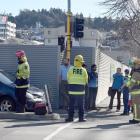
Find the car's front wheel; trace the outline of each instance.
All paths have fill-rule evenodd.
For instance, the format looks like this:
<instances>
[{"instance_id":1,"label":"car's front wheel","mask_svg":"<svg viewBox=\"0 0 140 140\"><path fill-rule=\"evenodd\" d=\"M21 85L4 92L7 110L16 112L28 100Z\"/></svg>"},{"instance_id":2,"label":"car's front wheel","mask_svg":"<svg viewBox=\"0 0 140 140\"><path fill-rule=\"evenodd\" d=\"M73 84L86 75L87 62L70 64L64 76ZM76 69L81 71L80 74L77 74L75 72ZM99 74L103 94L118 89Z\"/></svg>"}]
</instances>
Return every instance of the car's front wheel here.
<instances>
[{"instance_id":1,"label":"car's front wheel","mask_svg":"<svg viewBox=\"0 0 140 140\"><path fill-rule=\"evenodd\" d=\"M0 111L4 111L2 112L6 111L9 112L10 111L14 111L16 106L14 100L9 97L4 97L0 99Z\"/></svg>"}]
</instances>

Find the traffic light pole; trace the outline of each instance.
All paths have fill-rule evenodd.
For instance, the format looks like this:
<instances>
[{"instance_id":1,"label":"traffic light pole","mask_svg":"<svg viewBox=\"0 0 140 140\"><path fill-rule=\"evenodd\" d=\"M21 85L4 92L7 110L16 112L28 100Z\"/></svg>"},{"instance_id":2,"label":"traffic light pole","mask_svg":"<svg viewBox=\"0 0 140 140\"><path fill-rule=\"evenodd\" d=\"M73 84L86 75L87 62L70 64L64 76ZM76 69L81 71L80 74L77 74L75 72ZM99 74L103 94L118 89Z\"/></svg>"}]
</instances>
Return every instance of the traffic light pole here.
<instances>
[{"instance_id":1,"label":"traffic light pole","mask_svg":"<svg viewBox=\"0 0 140 140\"><path fill-rule=\"evenodd\" d=\"M68 0L68 6L67 19L67 43L66 54L66 58L70 60L71 44L71 14L72 16L71 9L71 0Z\"/></svg>"}]
</instances>

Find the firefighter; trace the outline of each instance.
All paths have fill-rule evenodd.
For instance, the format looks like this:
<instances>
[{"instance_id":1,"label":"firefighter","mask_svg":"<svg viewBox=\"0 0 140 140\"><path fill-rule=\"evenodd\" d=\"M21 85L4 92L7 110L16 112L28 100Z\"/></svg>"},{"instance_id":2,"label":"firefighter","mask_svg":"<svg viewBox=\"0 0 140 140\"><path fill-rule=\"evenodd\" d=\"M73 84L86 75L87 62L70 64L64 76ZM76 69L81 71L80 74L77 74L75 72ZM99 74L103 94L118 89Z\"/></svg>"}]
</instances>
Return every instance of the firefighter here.
<instances>
[{"instance_id":1,"label":"firefighter","mask_svg":"<svg viewBox=\"0 0 140 140\"><path fill-rule=\"evenodd\" d=\"M30 69L29 64L28 64L26 56L24 51L22 50L20 50L16 52L16 56L18 60L18 66L17 70L15 83L16 85L15 94L17 99L16 112L19 113L23 113L25 111L26 97L26 92L29 86L29 85Z\"/></svg>"},{"instance_id":2,"label":"firefighter","mask_svg":"<svg viewBox=\"0 0 140 140\"><path fill-rule=\"evenodd\" d=\"M88 75L86 69L82 67L82 65L84 62L83 56L81 55L76 55L74 59L74 66L72 66L69 70L67 74L68 86L69 101L69 105L68 118L64 121L68 122L72 122L73 121L74 113L74 108L75 102L77 102L79 113L79 122L83 122L87 120L84 117L84 107L85 91L85 86L88 82Z\"/></svg>"},{"instance_id":3,"label":"firefighter","mask_svg":"<svg viewBox=\"0 0 140 140\"><path fill-rule=\"evenodd\" d=\"M140 121L140 59L136 58L133 58L133 64L131 74L131 80L128 81L126 85L128 86L130 90L130 94L132 99L133 115L133 119L128 121L131 123L139 123Z\"/></svg>"}]
</instances>

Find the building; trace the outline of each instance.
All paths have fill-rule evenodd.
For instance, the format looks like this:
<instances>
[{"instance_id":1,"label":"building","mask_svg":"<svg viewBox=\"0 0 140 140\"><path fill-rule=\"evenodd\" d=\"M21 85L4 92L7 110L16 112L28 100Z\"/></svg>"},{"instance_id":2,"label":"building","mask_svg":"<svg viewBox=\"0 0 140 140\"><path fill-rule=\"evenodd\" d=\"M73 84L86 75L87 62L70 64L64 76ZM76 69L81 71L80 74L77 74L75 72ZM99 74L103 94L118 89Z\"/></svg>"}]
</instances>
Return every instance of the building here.
<instances>
[{"instance_id":1,"label":"building","mask_svg":"<svg viewBox=\"0 0 140 140\"><path fill-rule=\"evenodd\" d=\"M58 45L58 37L61 36L65 36L65 28L63 25L62 27L54 28L45 28L44 31L45 41L45 45Z\"/></svg>"},{"instance_id":2,"label":"building","mask_svg":"<svg viewBox=\"0 0 140 140\"><path fill-rule=\"evenodd\" d=\"M73 37L71 38L73 46L84 46L82 47L86 46L95 47L101 44L102 37L101 33L97 30L93 29L90 29L86 27L84 29L84 37L76 40ZM63 36L65 37L65 43L66 41L66 36L65 27L63 26L56 28L45 28L44 31L45 41L45 45L58 45L58 37Z\"/></svg>"},{"instance_id":3,"label":"building","mask_svg":"<svg viewBox=\"0 0 140 140\"><path fill-rule=\"evenodd\" d=\"M0 15L0 38L5 40L6 39L11 38L15 38L16 36L16 24L9 21L8 22L8 18L9 17L5 16Z\"/></svg>"},{"instance_id":4,"label":"building","mask_svg":"<svg viewBox=\"0 0 140 140\"><path fill-rule=\"evenodd\" d=\"M80 46L96 47L100 46L102 41L102 35L99 31L95 29L91 29L87 27L85 27L84 30L84 37L80 39L79 40Z\"/></svg>"}]
</instances>

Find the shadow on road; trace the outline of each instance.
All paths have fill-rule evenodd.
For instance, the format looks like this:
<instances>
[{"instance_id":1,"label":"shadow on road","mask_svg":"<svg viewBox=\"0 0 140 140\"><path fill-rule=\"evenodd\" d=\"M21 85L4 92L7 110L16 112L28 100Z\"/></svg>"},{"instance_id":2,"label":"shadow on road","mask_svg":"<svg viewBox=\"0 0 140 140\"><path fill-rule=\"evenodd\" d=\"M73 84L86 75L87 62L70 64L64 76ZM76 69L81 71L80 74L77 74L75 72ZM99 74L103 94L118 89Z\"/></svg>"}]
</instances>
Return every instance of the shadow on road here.
<instances>
[{"instance_id":1,"label":"shadow on road","mask_svg":"<svg viewBox=\"0 0 140 140\"><path fill-rule=\"evenodd\" d=\"M45 126L49 125L62 124L66 122L63 121L59 122L61 121L57 122L48 122L36 123L30 122L32 123L24 124L19 124L3 127L5 128L9 128L22 127L27 127L40 126Z\"/></svg>"},{"instance_id":2,"label":"shadow on road","mask_svg":"<svg viewBox=\"0 0 140 140\"><path fill-rule=\"evenodd\" d=\"M94 129L98 128L103 129L113 129L121 127L119 126L130 125L129 123L118 123L116 124L109 124L99 125L92 127L84 127L80 128L82 127L78 128L73 128L76 129Z\"/></svg>"},{"instance_id":3,"label":"shadow on road","mask_svg":"<svg viewBox=\"0 0 140 140\"><path fill-rule=\"evenodd\" d=\"M119 115L117 112L117 115L115 111L113 111L109 112L102 108L101 107L100 111L92 112L87 113L87 117L90 118L104 118L115 117L120 116L121 112L120 113ZM103 110L102 111L102 109L103 109Z\"/></svg>"}]
</instances>

